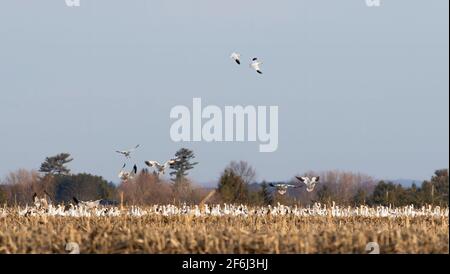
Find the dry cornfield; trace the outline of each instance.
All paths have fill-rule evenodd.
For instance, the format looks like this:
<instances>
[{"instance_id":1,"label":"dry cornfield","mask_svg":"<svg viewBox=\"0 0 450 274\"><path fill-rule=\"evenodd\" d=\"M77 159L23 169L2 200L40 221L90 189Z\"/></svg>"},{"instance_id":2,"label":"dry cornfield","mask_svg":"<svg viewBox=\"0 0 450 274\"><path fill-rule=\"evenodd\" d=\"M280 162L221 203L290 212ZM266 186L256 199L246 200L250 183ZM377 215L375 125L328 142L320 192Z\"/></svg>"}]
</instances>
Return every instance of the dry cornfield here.
<instances>
[{"instance_id":1,"label":"dry cornfield","mask_svg":"<svg viewBox=\"0 0 450 274\"><path fill-rule=\"evenodd\" d=\"M292 215L278 216L203 216L181 215L168 216L158 215L147 215L136 217L127 215L115 217L105 216L96 217L40 216L22 216L14 214L6 214L0 218L0 253L67 253L65 244L73 242L78 244L80 253L366 253L365 248L368 242L377 242L381 253L449 253L449 225L448 216L436 217L425 216L407 217L366 217L362 216L344 217L318 216L296 216Z\"/></svg>"}]
</instances>

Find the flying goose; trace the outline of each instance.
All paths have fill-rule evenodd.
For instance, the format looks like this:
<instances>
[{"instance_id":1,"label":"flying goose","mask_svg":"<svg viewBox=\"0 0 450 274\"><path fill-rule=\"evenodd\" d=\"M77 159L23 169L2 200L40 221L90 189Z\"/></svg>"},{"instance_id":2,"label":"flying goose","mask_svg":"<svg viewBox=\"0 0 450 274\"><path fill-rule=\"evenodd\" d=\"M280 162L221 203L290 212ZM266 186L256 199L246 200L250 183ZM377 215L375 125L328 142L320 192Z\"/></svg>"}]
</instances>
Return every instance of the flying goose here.
<instances>
[{"instance_id":1,"label":"flying goose","mask_svg":"<svg viewBox=\"0 0 450 274\"><path fill-rule=\"evenodd\" d=\"M262 72L260 68L260 65L263 63L257 59L259 58L254 57L256 58L253 58L251 63L250 66L250 67L254 69L257 73L262 74Z\"/></svg>"},{"instance_id":2,"label":"flying goose","mask_svg":"<svg viewBox=\"0 0 450 274\"><path fill-rule=\"evenodd\" d=\"M137 145L133 148L126 150L121 150L123 151L117 150L116 152L123 155L127 158L129 158L127 159L131 158L131 152L132 152L137 149L140 145L139 144Z\"/></svg>"},{"instance_id":3,"label":"flying goose","mask_svg":"<svg viewBox=\"0 0 450 274\"><path fill-rule=\"evenodd\" d=\"M297 179L305 184L307 188L305 189L309 192L311 192L313 191L315 186L319 181L320 176L310 177L312 178L306 177L302 177L296 176Z\"/></svg>"},{"instance_id":4,"label":"flying goose","mask_svg":"<svg viewBox=\"0 0 450 274\"><path fill-rule=\"evenodd\" d=\"M134 165L132 170L129 172L124 170L126 163L124 163L124 164L118 175L118 176L121 180L126 181L129 179L133 179L134 177L137 173L137 167L138 166Z\"/></svg>"},{"instance_id":5,"label":"flying goose","mask_svg":"<svg viewBox=\"0 0 450 274\"><path fill-rule=\"evenodd\" d=\"M232 59L238 64L240 65L240 54L235 52L233 52L230 57Z\"/></svg>"},{"instance_id":6,"label":"flying goose","mask_svg":"<svg viewBox=\"0 0 450 274\"><path fill-rule=\"evenodd\" d=\"M284 195L287 191L287 189L291 187L296 188L301 187L298 185L283 183L269 183L269 186L272 187L276 188L277 190L280 195Z\"/></svg>"},{"instance_id":7,"label":"flying goose","mask_svg":"<svg viewBox=\"0 0 450 274\"><path fill-rule=\"evenodd\" d=\"M150 167L152 167L156 169L158 175L163 174L163 175L165 174L165 170L175 163L176 163L177 160L175 159L171 159L162 164L159 163L159 162L151 160L147 161L145 161L145 164Z\"/></svg>"},{"instance_id":8,"label":"flying goose","mask_svg":"<svg viewBox=\"0 0 450 274\"><path fill-rule=\"evenodd\" d=\"M82 205L88 208L95 208L99 206L100 206L101 199L93 201L79 201L74 195L73 200L76 204L77 205Z\"/></svg>"}]
</instances>

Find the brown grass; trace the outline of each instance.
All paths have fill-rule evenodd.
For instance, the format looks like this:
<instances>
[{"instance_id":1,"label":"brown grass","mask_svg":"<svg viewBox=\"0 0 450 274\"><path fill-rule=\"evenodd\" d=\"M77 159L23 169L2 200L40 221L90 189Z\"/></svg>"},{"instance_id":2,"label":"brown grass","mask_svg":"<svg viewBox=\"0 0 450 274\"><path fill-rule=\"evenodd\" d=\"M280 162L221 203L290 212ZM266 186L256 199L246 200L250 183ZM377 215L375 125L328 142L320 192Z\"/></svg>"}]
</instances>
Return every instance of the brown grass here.
<instances>
[{"instance_id":1,"label":"brown grass","mask_svg":"<svg viewBox=\"0 0 450 274\"><path fill-rule=\"evenodd\" d=\"M384 218L348 217L349 218L276 216L258 217L205 217L177 216L167 217L155 215L140 217L92 217L88 218L62 217L22 217L12 214L0 219L0 253L66 253L65 246L69 241L79 243L81 253L365 253L364 249L368 242L377 242L380 247L380 253L449 253L449 223L447 217L438 218L424 217L388 219Z\"/></svg>"}]
</instances>

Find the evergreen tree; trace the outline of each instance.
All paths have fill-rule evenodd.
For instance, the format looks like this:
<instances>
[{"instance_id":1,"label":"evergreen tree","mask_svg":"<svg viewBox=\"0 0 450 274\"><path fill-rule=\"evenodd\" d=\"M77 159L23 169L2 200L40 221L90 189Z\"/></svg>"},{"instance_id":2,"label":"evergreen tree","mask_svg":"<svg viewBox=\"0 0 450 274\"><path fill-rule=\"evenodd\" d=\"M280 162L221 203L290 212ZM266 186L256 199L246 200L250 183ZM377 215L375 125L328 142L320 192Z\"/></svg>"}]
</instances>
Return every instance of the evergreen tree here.
<instances>
[{"instance_id":1,"label":"evergreen tree","mask_svg":"<svg viewBox=\"0 0 450 274\"><path fill-rule=\"evenodd\" d=\"M382 205L386 206L394 203L395 188L396 188L394 184L391 182L387 183L383 181L380 181L376 186L373 193L371 200L371 202L375 205Z\"/></svg>"},{"instance_id":2,"label":"evergreen tree","mask_svg":"<svg viewBox=\"0 0 450 274\"><path fill-rule=\"evenodd\" d=\"M188 171L194 168L194 166L198 164L198 162L191 162L195 157L193 151L186 148L182 148L176 152L175 157L177 161L169 167L175 171L170 172L170 175L174 177L172 179L173 183L173 192L176 199L180 201L187 202L191 198L192 194L192 189L190 181L185 177L188 175Z\"/></svg>"},{"instance_id":3,"label":"evergreen tree","mask_svg":"<svg viewBox=\"0 0 450 274\"><path fill-rule=\"evenodd\" d=\"M219 181L218 187L218 191L221 196L223 201L227 203L233 203L246 202L248 197L248 190L245 183L241 177L237 175L231 170L227 168L223 173Z\"/></svg>"},{"instance_id":4,"label":"evergreen tree","mask_svg":"<svg viewBox=\"0 0 450 274\"><path fill-rule=\"evenodd\" d=\"M0 205L1 205L7 202L7 200L6 191L5 191L3 186L1 184L0 187Z\"/></svg>"},{"instance_id":5,"label":"evergreen tree","mask_svg":"<svg viewBox=\"0 0 450 274\"><path fill-rule=\"evenodd\" d=\"M57 174L59 175L64 174L66 175L70 173L70 169L67 168L66 165L73 160L68 153L61 153L51 157L46 157L45 161L42 163L39 171L50 175Z\"/></svg>"},{"instance_id":6,"label":"evergreen tree","mask_svg":"<svg viewBox=\"0 0 450 274\"><path fill-rule=\"evenodd\" d=\"M353 202L356 206L361 205L362 205L366 204L367 198L368 196L366 192L363 188L359 188L356 193L353 197Z\"/></svg>"},{"instance_id":7,"label":"evergreen tree","mask_svg":"<svg viewBox=\"0 0 450 274\"><path fill-rule=\"evenodd\" d=\"M323 184L317 191L316 197L317 197L316 201L322 203L330 204L333 199L333 194L330 188L327 184Z\"/></svg>"},{"instance_id":8,"label":"evergreen tree","mask_svg":"<svg viewBox=\"0 0 450 274\"><path fill-rule=\"evenodd\" d=\"M194 168L194 166L198 164L198 162L192 162L192 161L195 157L193 151L186 148L181 148L183 149L178 150L175 155L175 158L178 159L170 168L174 170L175 171L170 172L171 177L172 176L176 176L175 177L171 179L175 182L178 182L185 178L188 174L188 171Z\"/></svg>"},{"instance_id":9,"label":"evergreen tree","mask_svg":"<svg viewBox=\"0 0 450 274\"><path fill-rule=\"evenodd\" d=\"M71 175L55 175L55 200L58 202L71 202L74 196L81 200L111 199L115 197L116 191L114 184L106 182L101 176L97 176L89 174L81 173L83 174Z\"/></svg>"},{"instance_id":10,"label":"evergreen tree","mask_svg":"<svg viewBox=\"0 0 450 274\"><path fill-rule=\"evenodd\" d=\"M272 194L269 189L268 185L266 181L263 181L261 185L261 188L260 195L262 198L264 205L271 205L273 202L273 198Z\"/></svg>"},{"instance_id":11,"label":"evergreen tree","mask_svg":"<svg viewBox=\"0 0 450 274\"><path fill-rule=\"evenodd\" d=\"M432 178L431 181L433 188L433 192L432 203L442 205L448 205L449 203L449 183L448 170L446 169L440 169L442 170L437 170L436 169L435 174Z\"/></svg>"}]
</instances>

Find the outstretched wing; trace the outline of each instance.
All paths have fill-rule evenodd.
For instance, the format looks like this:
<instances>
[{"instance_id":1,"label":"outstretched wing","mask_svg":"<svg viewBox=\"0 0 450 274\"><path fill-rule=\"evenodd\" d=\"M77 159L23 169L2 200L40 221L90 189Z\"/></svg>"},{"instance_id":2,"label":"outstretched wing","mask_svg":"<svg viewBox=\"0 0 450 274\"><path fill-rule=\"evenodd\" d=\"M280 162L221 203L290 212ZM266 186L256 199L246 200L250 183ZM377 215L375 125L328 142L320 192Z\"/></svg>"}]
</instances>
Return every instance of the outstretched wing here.
<instances>
[{"instance_id":1,"label":"outstretched wing","mask_svg":"<svg viewBox=\"0 0 450 274\"><path fill-rule=\"evenodd\" d=\"M75 203L75 204L79 204L80 203L78 199L77 199L74 195L73 200Z\"/></svg>"},{"instance_id":2,"label":"outstretched wing","mask_svg":"<svg viewBox=\"0 0 450 274\"><path fill-rule=\"evenodd\" d=\"M176 163L176 160L175 159L172 159L168 160L168 161L164 163L164 168L167 168Z\"/></svg>"},{"instance_id":3,"label":"outstretched wing","mask_svg":"<svg viewBox=\"0 0 450 274\"><path fill-rule=\"evenodd\" d=\"M161 166L159 163L159 162L151 160L152 161L145 161L145 164L150 167L156 167Z\"/></svg>"},{"instance_id":4,"label":"outstretched wing","mask_svg":"<svg viewBox=\"0 0 450 274\"><path fill-rule=\"evenodd\" d=\"M132 148L127 151L133 151L137 149L140 145L139 143L138 145L137 145L133 148Z\"/></svg>"}]
</instances>

